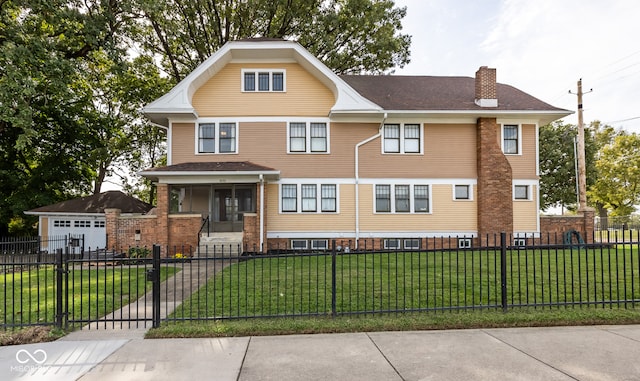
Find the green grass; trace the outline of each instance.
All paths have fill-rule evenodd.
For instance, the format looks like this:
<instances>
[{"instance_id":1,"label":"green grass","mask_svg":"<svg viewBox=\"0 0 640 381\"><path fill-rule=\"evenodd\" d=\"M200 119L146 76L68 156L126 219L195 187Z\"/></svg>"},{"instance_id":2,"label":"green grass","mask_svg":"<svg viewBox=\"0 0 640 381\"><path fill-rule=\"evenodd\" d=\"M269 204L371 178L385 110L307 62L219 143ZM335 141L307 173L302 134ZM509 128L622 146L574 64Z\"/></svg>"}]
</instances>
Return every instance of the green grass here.
<instances>
[{"instance_id":1,"label":"green grass","mask_svg":"<svg viewBox=\"0 0 640 381\"><path fill-rule=\"evenodd\" d=\"M364 315L353 317L310 317L188 322L173 322L163 323L159 328L148 331L145 338L194 337L227 337L296 334L339 333L389 331L400 331L487 328L555 326L640 324L640 309L563 308L554 310L530 309L509 310L507 313L487 310L468 312L409 313Z\"/></svg>"},{"instance_id":2,"label":"green grass","mask_svg":"<svg viewBox=\"0 0 640 381\"><path fill-rule=\"evenodd\" d=\"M70 269L68 276L69 304L70 319L82 321L95 320L139 298L151 289L151 282L146 281L145 266L115 266L111 267ZM0 323L9 325L32 324L47 324L55 322L56 285L55 272L52 266L40 266L39 268L26 271L0 274ZM161 267L161 281L178 271L175 267Z\"/></svg>"},{"instance_id":3,"label":"green grass","mask_svg":"<svg viewBox=\"0 0 640 381\"><path fill-rule=\"evenodd\" d=\"M438 311L444 309L501 309L501 284L499 251L449 252L442 251L425 253L395 253L351 255L339 255L336 259L336 305L334 311L338 314L401 311ZM174 319L202 318L215 319L223 318L298 315L329 315L332 311L331 256L293 256L252 259L229 266L210 280L206 286L187 299L170 317ZM618 245L610 249L584 250L531 250L511 251L507 253L507 303L516 306L560 304L570 306L580 303L601 307L633 307L640 304L640 266L637 247Z\"/></svg>"}]
</instances>

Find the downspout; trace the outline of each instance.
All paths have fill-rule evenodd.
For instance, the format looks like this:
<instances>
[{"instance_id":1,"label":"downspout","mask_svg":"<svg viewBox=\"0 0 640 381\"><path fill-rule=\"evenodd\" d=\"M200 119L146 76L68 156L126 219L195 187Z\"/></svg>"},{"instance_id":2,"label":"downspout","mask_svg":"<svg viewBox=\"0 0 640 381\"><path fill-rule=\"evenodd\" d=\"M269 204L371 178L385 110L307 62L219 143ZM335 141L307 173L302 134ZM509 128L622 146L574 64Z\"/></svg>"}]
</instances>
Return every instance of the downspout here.
<instances>
[{"instance_id":1,"label":"downspout","mask_svg":"<svg viewBox=\"0 0 640 381\"><path fill-rule=\"evenodd\" d=\"M387 113L385 112L382 120L379 127L378 133L356 144L355 149L355 248L358 249L358 243L360 236L360 232L359 213L360 215L359 206L359 148L364 145L380 137L382 129L387 118Z\"/></svg>"},{"instance_id":2,"label":"downspout","mask_svg":"<svg viewBox=\"0 0 640 381\"><path fill-rule=\"evenodd\" d=\"M260 231L260 250L263 251L264 239L264 179L263 174L259 174L260 188L260 215L259 219Z\"/></svg>"}]
</instances>

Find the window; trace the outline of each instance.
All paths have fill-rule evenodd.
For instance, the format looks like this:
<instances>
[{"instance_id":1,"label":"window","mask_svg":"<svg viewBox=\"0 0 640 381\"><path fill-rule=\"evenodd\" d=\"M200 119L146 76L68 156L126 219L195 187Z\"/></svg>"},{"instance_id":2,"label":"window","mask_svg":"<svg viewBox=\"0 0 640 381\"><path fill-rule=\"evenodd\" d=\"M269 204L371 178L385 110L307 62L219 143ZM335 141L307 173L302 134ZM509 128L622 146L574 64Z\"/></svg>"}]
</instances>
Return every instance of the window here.
<instances>
[{"instance_id":1,"label":"window","mask_svg":"<svg viewBox=\"0 0 640 381\"><path fill-rule=\"evenodd\" d=\"M316 250L327 250L328 248L328 240L311 240L311 249Z\"/></svg>"},{"instance_id":2,"label":"window","mask_svg":"<svg viewBox=\"0 0 640 381\"><path fill-rule=\"evenodd\" d=\"M322 184L321 187L321 208L322 212L336 212L336 200L337 198L336 185L332 184Z\"/></svg>"},{"instance_id":3,"label":"window","mask_svg":"<svg viewBox=\"0 0 640 381\"><path fill-rule=\"evenodd\" d=\"M337 212L337 184L283 184L281 187L281 212L328 213L333 213ZM297 208L300 204L300 209Z\"/></svg>"},{"instance_id":4,"label":"window","mask_svg":"<svg viewBox=\"0 0 640 381\"><path fill-rule=\"evenodd\" d=\"M328 132L327 123L321 122L314 122L310 123L302 122L291 122L289 125L289 152L296 153L328 153Z\"/></svg>"},{"instance_id":5,"label":"window","mask_svg":"<svg viewBox=\"0 0 640 381\"><path fill-rule=\"evenodd\" d=\"M54 227L71 227L71 222L68 220L54 220Z\"/></svg>"},{"instance_id":6,"label":"window","mask_svg":"<svg viewBox=\"0 0 640 381\"><path fill-rule=\"evenodd\" d=\"M409 185L395 185L395 212L410 212L410 194Z\"/></svg>"},{"instance_id":7,"label":"window","mask_svg":"<svg viewBox=\"0 0 640 381\"><path fill-rule=\"evenodd\" d=\"M398 239L384 239L383 245L384 247L384 249L400 249L400 240Z\"/></svg>"},{"instance_id":8,"label":"window","mask_svg":"<svg viewBox=\"0 0 640 381\"><path fill-rule=\"evenodd\" d=\"M385 124L383 132L383 153L422 153L421 134L421 128L419 124Z\"/></svg>"},{"instance_id":9,"label":"window","mask_svg":"<svg viewBox=\"0 0 640 381\"><path fill-rule=\"evenodd\" d=\"M302 212L314 212L317 210L316 205L317 198L316 193L316 185L311 185L303 184L301 187L302 193L301 191L302 203Z\"/></svg>"},{"instance_id":10,"label":"window","mask_svg":"<svg viewBox=\"0 0 640 381\"><path fill-rule=\"evenodd\" d=\"M514 188L514 199L519 200L529 200L530 198L529 186L527 185L515 185Z\"/></svg>"},{"instance_id":11,"label":"window","mask_svg":"<svg viewBox=\"0 0 640 381\"><path fill-rule=\"evenodd\" d=\"M396 125L384 125L384 152L389 153L400 153L400 125L394 124Z\"/></svg>"},{"instance_id":12,"label":"window","mask_svg":"<svg viewBox=\"0 0 640 381\"><path fill-rule=\"evenodd\" d=\"M458 241L458 248L471 248L472 244L472 240L469 238L459 238Z\"/></svg>"},{"instance_id":13,"label":"window","mask_svg":"<svg viewBox=\"0 0 640 381\"><path fill-rule=\"evenodd\" d=\"M404 247L405 249L414 250L420 249L420 244L421 240L419 239L404 239Z\"/></svg>"},{"instance_id":14,"label":"window","mask_svg":"<svg viewBox=\"0 0 640 381\"><path fill-rule=\"evenodd\" d=\"M242 91L247 92L272 92L285 92L285 70L260 70L242 69Z\"/></svg>"},{"instance_id":15,"label":"window","mask_svg":"<svg viewBox=\"0 0 640 381\"><path fill-rule=\"evenodd\" d=\"M91 221L83 220L75 220L74 223L74 227L77 228L84 228L91 227Z\"/></svg>"},{"instance_id":16,"label":"window","mask_svg":"<svg viewBox=\"0 0 640 381\"><path fill-rule=\"evenodd\" d=\"M104 228L106 226L106 222L104 221L94 221L94 228Z\"/></svg>"},{"instance_id":17,"label":"window","mask_svg":"<svg viewBox=\"0 0 640 381\"><path fill-rule=\"evenodd\" d=\"M215 153L215 124L211 124L207 123L208 124L199 124L199 153Z\"/></svg>"},{"instance_id":18,"label":"window","mask_svg":"<svg viewBox=\"0 0 640 381\"><path fill-rule=\"evenodd\" d=\"M296 250L305 250L308 248L308 244L307 240L291 240L291 249Z\"/></svg>"},{"instance_id":19,"label":"window","mask_svg":"<svg viewBox=\"0 0 640 381\"><path fill-rule=\"evenodd\" d=\"M429 185L414 185L414 212L419 213L425 213L429 212Z\"/></svg>"},{"instance_id":20,"label":"window","mask_svg":"<svg viewBox=\"0 0 640 381\"><path fill-rule=\"evenodd\" d=\"M468 185L455 185L454 188L454 196L455 200L470 200L470 186Z\"/></svg>"},{"instance_id":21,"label":"window","mask_svg":"<svg viewBox=\"0 0 640 381\"><path fill-rule=\"evenodd\" d=\"M429 213L429 185L421 185L399 184L396 185L380 184L375 186L375 212L380 213Z\"/></svg>"},{"instance_id":22,"label":"window","mask_svg":"<svg viewBox=\"0 0 640 381\"><path fill-rule=\"evenodd\" d=\"M521 247L525 247L526 245L526 238L515 238L514 241L514 246Z\"/></svg>"},{"instance_id":23,"label":"window","mask_svg":"<svg viewBox=\"0 0 640 381\"><path fill-rule=\"evenodd\" d=\"M198 126L198 153L237 153L236 127L236 123L200 123Z\"/></svg>"},{"instance_id":24,"label":"window","mask_svg":"<svg viewBox=\"0 0 640 381\"><path fill-rule=\"evenodd\" d=\"M281 188L282 200L282 212L297 212L297 186L290 184L283 184Z\"/></svg>"},{"instance_id":25,"label":"window","mask_svg":"<svg viewBox=\"0 0 640 381\"><path fill-rule=\"evenodd\" d=\"M390 185L376 185L376 212L391 212L391 189Z\"/></svg>"},{"instance_id":26,"label":"window","mask_svg":"<svg viewBox=\"0 0 640 381\"><path fill-rule=\"evenodd\" d=\"M506 154L519 154L519 129L518 125L503 125L503 152Z\"/></svg>"}]
</instances>

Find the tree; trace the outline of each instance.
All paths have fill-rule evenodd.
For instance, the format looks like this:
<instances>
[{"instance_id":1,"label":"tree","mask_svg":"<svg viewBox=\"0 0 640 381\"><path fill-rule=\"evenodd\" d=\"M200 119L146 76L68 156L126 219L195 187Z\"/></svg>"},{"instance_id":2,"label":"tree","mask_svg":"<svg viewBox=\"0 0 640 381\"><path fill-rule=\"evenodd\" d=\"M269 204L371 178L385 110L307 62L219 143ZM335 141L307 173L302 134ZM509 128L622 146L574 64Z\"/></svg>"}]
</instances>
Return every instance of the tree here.
<instances>
[{"instance_id":1,"label":"tree","mask_svg":"<svg viewBox=\"0 0 640 381\"><path fill-rule=\"evenodd\" d=\"M383 73L395 67L403 67L409 60L410 36L397 33L402 28L401 21L406 14L406 8L394 8L394 1L386 0L230 0L226 1L194 0L139 0L138 6L145 19L140 21L142 46L149 54L162 57L163 66L176 82L180 80L227 42L246 38L261 37L296 40L338 74L357 73Z\"/></svg>"},{"instance_id":2,"label":"tree","mask_svg":"<svg viewBox=\"0 0 640 381\"><path fill-rule=\"evenodd\" d=\"M596 166L598 173L597 182L590 188L590 195L593 201L600 203L607 209L611 211L612 216L627 216L635 211L635 205L640 204L640 135L633 133L628 133L621 131L614 135L610 143L604 145L598 155Z\"/></svg>"},{"instance_id":3,"label":"tree","mask_svg":"<svg viewBox=\"0 0 640 381\"><path fill-rule=\"evenodd\" d=\"M577 208L576 171L574 140L577 136L577 127L569 124L563 124L560 120L551 124L542 126L539 133L540 181L540 191L541 197L540 206L543 210L552 207L559 207L573 209ZM593 128L588 128L585 132L585 153L587 165L587 187L595 183L596 173L594 159L597 146L594 140Z\"/></svg>"}]
</instances>

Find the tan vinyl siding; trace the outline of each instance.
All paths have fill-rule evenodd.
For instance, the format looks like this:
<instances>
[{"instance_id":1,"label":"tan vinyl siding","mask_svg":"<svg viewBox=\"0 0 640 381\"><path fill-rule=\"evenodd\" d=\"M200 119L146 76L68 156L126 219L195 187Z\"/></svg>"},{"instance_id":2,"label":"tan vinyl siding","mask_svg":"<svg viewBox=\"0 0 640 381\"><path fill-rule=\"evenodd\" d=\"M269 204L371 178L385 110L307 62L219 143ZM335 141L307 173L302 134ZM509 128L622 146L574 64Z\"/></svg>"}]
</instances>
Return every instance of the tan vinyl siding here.
<instances>
[{"instance_id":1,"label":"tan vinyl siding","mask_svg":"<svg viewBox=\"0 0 640 381\"><path fill-rule=\"evenodd\" d=\"M194 154L195 150L195 124L191 123L173 123L171 129L171 164L178 164L186 162L192 162L197 161Z\"/></svg>"},{"instance_id":2,"label":"tan vinyl siding","mask_svg":"<svg viewBox=\"0 0 640 381\"><path fill-rule=\"evenodd\" d=\"M269 198L267 202L268 218L268 231L272 232L277 231L316 232L355 231L354 185L347 185L343 184L339 185L339 214L331 213L279 213L280 199L279 186L276 184L267 184L267 191Z\"/></svg>"},{"instance_id":3,"label":"tan vinyl siding","mask_svg":"<svg viewBox=\"0 0 640 381\"><path fill-rule=\"evenodd\" d=\"M477 230L476 201L453 201L452 185L432 185L432 214L410 213L397 213L393 214L379 213L374 213L374 185L360 185L360 231L396 231L401 232L406 231L427 232L464 232Z\"/></svg>"},{"instance_id":4,"label":"tan vinyl siding","mask_svg":"<svg viewBox=\"0 0 640 381\"><path fill-rule=\"evenodd\" d=\"M229 63L195 92L192 101L193 106L200 117L231 116L328 116L330 109L336 103L333 93L318 80L299 65L294 63L273 63L267 64L245 63ZM286 73L286 92L243 92L241 88L242 78L242 69L284 69Z\"/></svg>"},{"instance_id":5,"label":"tan vinyl siding","mask_svg":"<svg viewBox=\"0 0 640 381\"><path fill-rule=\"evenodd\" d=\"M360 147L360 176L371 178L383 177L392 178L475 178L477 173L476 156L476 125L445 125L425 124L424 129L423 154L382 154L382 137Z\"/></svg>"},{"instance_id":6,"label":"tan vinyl siding","mask_svg":"<svg viewBox=\"0 0 640 381\"><path fill-rule=\"evenodd\" d=\"M535 186L531 186L532 200L527 201L521 200L514 200L513 205L513 226L515 232L534 232L538 231L538 216L537 203L538 191Z\"/></svg>"},{"instance_id":7,"label":"tan vinyl siding","mask_svg":"<svg viewBox=\"0 0 640 381\"><path fill-rule=\"evenodd\" d=\"M507 158L512 168L513 178L516 179L537 179L536 170L536 130L535 125L525 124L521 126L522 136L522 155L506 155Z\"/></svg>"}]
</instances>

